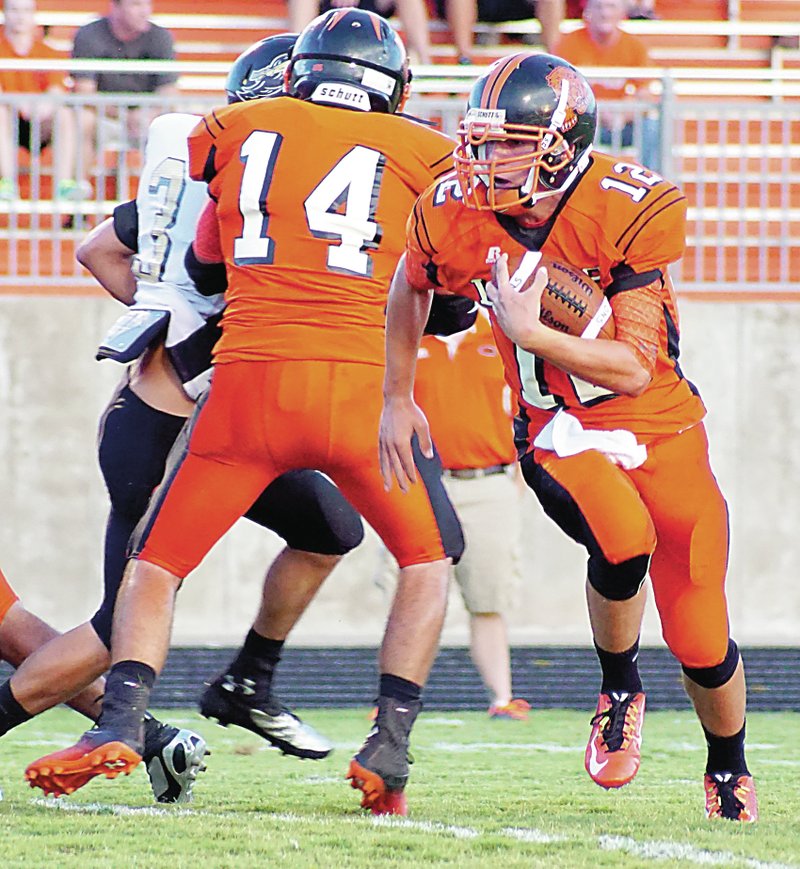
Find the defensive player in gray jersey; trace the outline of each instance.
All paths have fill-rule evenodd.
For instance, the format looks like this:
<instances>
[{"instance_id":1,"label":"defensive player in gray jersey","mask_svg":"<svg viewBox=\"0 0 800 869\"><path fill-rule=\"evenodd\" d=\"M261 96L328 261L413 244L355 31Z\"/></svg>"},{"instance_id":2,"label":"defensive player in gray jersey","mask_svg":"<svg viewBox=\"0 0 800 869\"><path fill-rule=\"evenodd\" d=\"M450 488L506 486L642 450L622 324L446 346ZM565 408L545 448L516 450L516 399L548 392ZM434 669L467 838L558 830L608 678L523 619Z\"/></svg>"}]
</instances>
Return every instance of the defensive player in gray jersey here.
<instances>
[{"instance_id":1,"label":"defensive player in gray jersey","mask_svg":"<svg viewBox=\"0 0 800 869\"><path fill-rule=\"evenodd\" d=\"M113 216L91 232L78 250L78 258L113 296L129 306L102 344L97 357L132 363L101 419L98 456L111 501L105 544L105 599L92 620L49 643L27 659L10 681L9 692L18 707L16 719L25 719L67 698L108 668L113 608L125 567L129 539L165 469L167 457L206 382L223 297L199 295L185 270L184 257L193 236L197 215L207 200L205 185L188 179L186 135L199 119L191 115L169 113L151 124L137 200L117 207ZM321 759L331 751L330 744L283 705L271 690L272 675L287 633L341 556L362 541L363 530L359 516L327 478L314 471L297 471L276 480L253 505L248 517L281 535L288 543L267 572L262 606L238 656L204 694L202 712L211 718L248 728L288 754ZM229 99L266 97L282 88L282 67L295 37L279 36L258 42L235 63L228 80ZM205 752L205 742L195 733L175 730L172 750L156 761L145 754L154 788L160 783L159 800L186 801ZM56 768L43 767L31 783L50 793L63 794ZM73 678L51 685L52 664L70 655L75 662ZM5 729L21 722L11 719Z\"/></svg>"}]
</instances>

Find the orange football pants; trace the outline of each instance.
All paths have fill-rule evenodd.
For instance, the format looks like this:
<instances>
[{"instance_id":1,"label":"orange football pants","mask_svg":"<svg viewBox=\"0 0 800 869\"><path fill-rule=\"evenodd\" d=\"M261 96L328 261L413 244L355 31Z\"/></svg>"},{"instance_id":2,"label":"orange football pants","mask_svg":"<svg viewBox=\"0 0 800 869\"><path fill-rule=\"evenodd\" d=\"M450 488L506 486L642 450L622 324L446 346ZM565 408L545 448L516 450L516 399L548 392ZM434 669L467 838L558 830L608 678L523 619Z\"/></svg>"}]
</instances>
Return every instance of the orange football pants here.
<instances>
[{"instance_id":1,"label":"orange football pants","mask_svg":"<svg viewBox=\"0 0 800 869\"><path fill-rule=\"evenodd\" d=\"M0 624L3 621L11 606L19 600L18 597L11 587L1 571L0 572Z\"/></svg>"},{"instance_id":2,"label":"orange football pants","mask_svg":"<svg viewBox=\"0 0 800 869\"><path fill-rule=\"evenodd\" d=\"M233 362L216 366L208 399L194 422L187 452L168 473L155 495L145 521L139 558L163 567L181 578L187 575L240 516L244 514L270 482L285 471L303 468L317 469L327 474L382 538L401 566L441 560L456 549L460 555L460 527L437 473L421 476L405 495L396 486L385 492L378 462L377 436L382 403L383 367L356 363L287 360L270 362Z\"/></svg>"},{"instance_id":3,"label":"orange football pants","mask_svg":"<svg viewBox=\"0 0 800 869\"><path fill-rule=\"evenodd\" d=\"M655 440L647 445L648 456L644 465L626 472L597 450L559 459L553 452L535 449L533 458L572 498L606 560L615 565L636 556L651 555L650 576L664 639L679 663L692 668L712 667L722 662L727 652L729 627L724 587L727 568L729 536L727 506L709 464L708 444L704 426L699 424L680 434ZM559 523L557 507L547 512Z\"/></svg>"}]
</instances>

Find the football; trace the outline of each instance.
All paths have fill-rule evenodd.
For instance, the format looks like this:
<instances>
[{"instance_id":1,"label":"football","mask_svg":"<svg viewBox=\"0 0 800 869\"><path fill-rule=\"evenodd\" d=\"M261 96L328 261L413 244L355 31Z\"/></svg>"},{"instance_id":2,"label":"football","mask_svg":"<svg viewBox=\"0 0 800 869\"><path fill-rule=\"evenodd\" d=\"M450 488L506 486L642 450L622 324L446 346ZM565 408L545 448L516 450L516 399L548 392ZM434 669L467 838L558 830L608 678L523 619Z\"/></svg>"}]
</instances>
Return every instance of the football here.
<instances>
[{"instance_id":1,"label":"football","mask_svg":"<svg viewBox=\"0 0 800 869\"><path fill-rule=\"evenodd\" d=\"M548 279L546 288L542 295L540 321L549 327L565 333L586 338L614 338L615 327L610 304L598 284L577 268L537 252L528 251L521 255L509 255L508 266L511 286L522 293L529 288L539 270L543 267L547 269Z\"/></svg>"}]
</instances>

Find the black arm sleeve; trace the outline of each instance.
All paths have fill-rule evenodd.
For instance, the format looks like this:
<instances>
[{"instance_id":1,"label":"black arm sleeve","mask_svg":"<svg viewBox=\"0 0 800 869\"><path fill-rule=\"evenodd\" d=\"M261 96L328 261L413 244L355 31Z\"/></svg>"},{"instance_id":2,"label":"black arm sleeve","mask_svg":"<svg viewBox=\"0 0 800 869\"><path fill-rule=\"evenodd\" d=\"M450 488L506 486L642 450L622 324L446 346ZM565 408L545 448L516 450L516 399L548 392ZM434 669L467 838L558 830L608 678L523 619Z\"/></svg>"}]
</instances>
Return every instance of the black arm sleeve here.
<instances>
[{"instance_id":1,"label":"black arm sleeve","mask_svg":"<svg viewBox=\"0 0 800 869\"><path fill-rule=\"evenodd\" d=\"M478 304L471 299L461 296L434 293L429 317L424 330L424 334L444 335L450 335L470 328L474 323L478 314Z\"/></svg>"},{"instance_id":2,"label":"black arm sleeve","mask_svg":"<svg viewBox=\"0 0 800 869\"><path fill-rule=\"evenodd\" d=\"M203 263L198 260L194 251L193 245L189 245L185 256L184 265L189 276L194 283L198 292L205 296L210 296L225 292L228 285L225 263Z\"/></svg>"},{"instance_id":3,"label":"black arm sleeve","mask_svg":"<svg viewBox=\"0 0 800 869\"><path fill-rule=\"evenodd\" d=\"M136 199L115 206L113 213L113 226L118 240L132 251L138 252L138 213Z\"/></svg>"}]
</instances>

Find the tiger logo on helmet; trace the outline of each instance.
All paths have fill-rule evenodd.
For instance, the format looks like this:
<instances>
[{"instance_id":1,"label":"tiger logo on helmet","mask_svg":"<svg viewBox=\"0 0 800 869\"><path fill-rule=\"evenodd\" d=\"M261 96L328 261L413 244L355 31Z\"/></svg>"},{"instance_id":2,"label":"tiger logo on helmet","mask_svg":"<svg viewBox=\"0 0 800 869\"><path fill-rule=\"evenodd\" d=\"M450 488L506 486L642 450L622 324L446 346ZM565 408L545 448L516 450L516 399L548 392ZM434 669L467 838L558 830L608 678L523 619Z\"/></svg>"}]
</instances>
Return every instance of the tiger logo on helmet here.
<instances>
[{"instance_id":1,"label":"tiger logo on helmet","mask_svg":"<svg viewBox=\"0 0 800 869\"><path fill-rule=\"evenodd\" d=\"M544 79L560 100L562 93L565 94L564 121L557 127L561 132L565 132L573 128L578 121L578 116L586 113L595 100L584 78L574 68L566 66L558 66L551 70Z\"/></svg>"}]
</instances>

